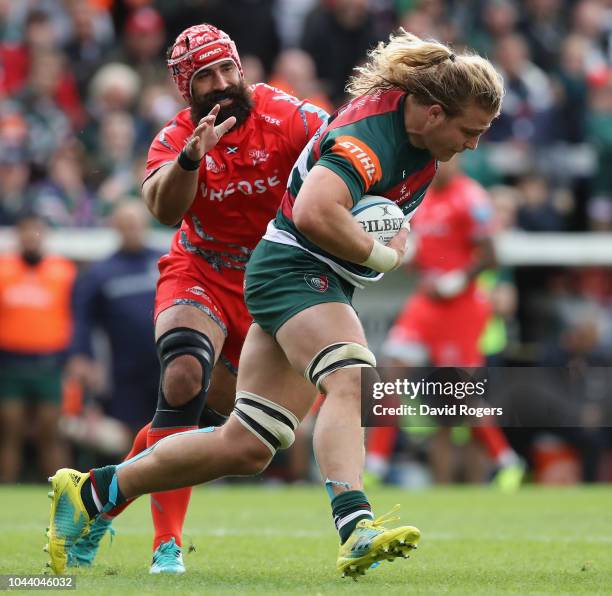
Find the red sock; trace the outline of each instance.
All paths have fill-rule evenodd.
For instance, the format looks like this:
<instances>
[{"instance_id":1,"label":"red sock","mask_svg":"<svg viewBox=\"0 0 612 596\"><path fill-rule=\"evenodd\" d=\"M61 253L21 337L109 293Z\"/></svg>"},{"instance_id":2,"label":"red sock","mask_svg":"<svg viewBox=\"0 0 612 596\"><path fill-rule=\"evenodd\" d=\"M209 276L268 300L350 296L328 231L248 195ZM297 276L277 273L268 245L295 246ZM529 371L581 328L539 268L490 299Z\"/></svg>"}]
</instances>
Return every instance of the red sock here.
<instances>
[{"instance_id":1,"label":"red sock","mask_svg":"<svg viewBox=\"0 0 612 596\"><path fill-rule=\"evenodd\" d=\"M174 538L177 545L182 546L182 531L193 487L184 488L151 494L151 509L155 532L153 550L157 549L161 542L166 542ZM154 429L150 429L147 438L147 447L153 445L161 439L176 433L195 429L198 427L189 427Z\"/></svg>"},{"instance_id":2,"label":"red sock","mask_svg":"<svg viewBox=\"0 0 612 596\"><path fill-rule=\"evenodd\" d=\"M125 457L123 461L125 461L134 457L143 451L147 448L147 437L151 424L149 421L144 427L139 430L134 439L132 447L128 454ZM114 518L121 513L132 503L134 499L130 499L124 503L112 509L105 514L105 517L110 518Z\"/></svg>"},{"instance_id":3,"label":"red sock","mask_svg":"<svg viewBox=\"0 0 612 596\"><path fill-rule=\"evenodd\" d=\"M489 456L497 463L502 463L502 456L509 452L514 453L507 440L502 430L497 426L480 426L472 428L473 435L485 448Z\"/></svg>"},{"instance_id":4,"label":"red sock","mask_svg":"<svg viewBox=\"0 0 612 596\"><path fill-rule=\"evenodd\" d=\"M150 422L140 429L136 435L131 449L129 453L125 456L124 461L128 460L137 455L143 451L147 448L147 437L149 430L151 426L151 422Z\"/></svg>"}]
</instances>

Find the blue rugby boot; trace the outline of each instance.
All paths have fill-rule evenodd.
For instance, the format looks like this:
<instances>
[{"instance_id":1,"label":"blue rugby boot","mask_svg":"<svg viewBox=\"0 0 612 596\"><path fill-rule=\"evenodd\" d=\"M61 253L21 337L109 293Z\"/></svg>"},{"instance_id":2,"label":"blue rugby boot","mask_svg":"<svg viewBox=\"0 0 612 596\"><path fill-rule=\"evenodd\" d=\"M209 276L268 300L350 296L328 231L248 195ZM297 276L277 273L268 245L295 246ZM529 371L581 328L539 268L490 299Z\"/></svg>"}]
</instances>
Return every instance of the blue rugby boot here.
<instances>
[{"instance_id":1,"label":"blue rugby boot","mask_svg":"<svg viewBox=\"0 0 612 596\"><path fill-rule=\"evenodd\" d=\"M111 544L116 531L112 527L112 520L99 515L90 525L89 533L83 537L78 539L68 552L67 563L67 567L90 567L93 563L99 549L100 544L107 531L111 534Z\"/></svg>"},{"instance_id":2,"label":"blue rugby boot","mask_svg":"<svg viewBox=\"0 0 612 596\"><path fill-rule=\"evenodd\" d=\"M166 542L162 542L154 552L151 566L149 570L150 574L159 574L163 573L172 574L181 574L185 572L185 567L183 562L182 551L181 547L177 545L174 538Z\"/></svg>"}]
</instances>

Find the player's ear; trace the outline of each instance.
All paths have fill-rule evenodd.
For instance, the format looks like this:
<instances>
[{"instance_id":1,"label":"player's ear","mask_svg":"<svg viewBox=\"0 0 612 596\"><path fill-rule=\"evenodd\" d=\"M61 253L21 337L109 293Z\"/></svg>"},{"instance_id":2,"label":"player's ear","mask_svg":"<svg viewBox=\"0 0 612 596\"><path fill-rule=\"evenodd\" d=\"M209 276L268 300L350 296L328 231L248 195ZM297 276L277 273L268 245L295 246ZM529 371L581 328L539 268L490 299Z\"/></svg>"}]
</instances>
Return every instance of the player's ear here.
<instances>
[{"instance_id":1,"label":"player's ear","mask_svg":"<svg viewBox=\"0 0 612 596\"><path fill-rule=\"evenodd\" d=\"M433 104L428 107L427 112L427 119L430 124L437 124L446 118L446 114L443 108L438 104Z\"/></svg>"}]
</instances>

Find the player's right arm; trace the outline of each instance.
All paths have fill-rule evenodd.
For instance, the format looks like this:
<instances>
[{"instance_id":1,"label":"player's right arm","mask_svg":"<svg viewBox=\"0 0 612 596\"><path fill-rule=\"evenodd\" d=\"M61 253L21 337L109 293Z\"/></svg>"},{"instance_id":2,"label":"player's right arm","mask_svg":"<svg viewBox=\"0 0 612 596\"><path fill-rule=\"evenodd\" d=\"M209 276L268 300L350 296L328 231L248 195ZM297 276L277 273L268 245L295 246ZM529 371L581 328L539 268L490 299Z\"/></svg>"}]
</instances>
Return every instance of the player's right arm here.
<instances>
[{"instance_id":1,"label":"player's right arm","mask_svg":"<svg viewBox=\"0 0 612 596\"><path fill-rule=\"evenodd\" d=\"M377 271L384 272L394 269L402 262L406 248L408 229L403 227L386 246L377 246L377 242L363 230L353 217L350 211L354 201L349 188L343 179L336 172L316 164L307 176L300 190L293 209L294 224L306 238L326 251L342 259L370 267ZM397 254L381 259L375 257L372 263L372 257L376 249L380 252L391 250Z\"/></svg>"},{"instance_id":2,"label":"player's right arm","mask_svg":"<svg viewBox=\"0 0 612 596\"><path fill-rule=\"evenodd\" d=\"M173 226L180 222L193 203L197 190L199 165L205 154L215 146L221 137L233 127L236 122L235 117L231 117L215 126L215 120L220 108L217 104L208 115L201 119L191 135L186 141L184 146L175 159L163 167L159 167L143 184L142 191L144 201L153 215L160 223Z\"/></svg>"},{"instance_id":3,"label":"player's right arm","mask_svg":"<svg viewBox=\"0 0 612 596\"><path fill-rule=\"evenodd\" d=\"M321 152L315 164L307 174L298 192L293 208L293 221L298 230L311 242L331 254L341 259L365 266L381 273L391 271L399 266L405 254L408 232L404 226L386 246L376 241L361 228L352 215L350 211L360 198L382 178L382 167L378 155L387 150L384 139L372 133L369 123L364 119L356 123L346 126L341 126L324 131L320 143Z\"/></svg>"}]
</instances>

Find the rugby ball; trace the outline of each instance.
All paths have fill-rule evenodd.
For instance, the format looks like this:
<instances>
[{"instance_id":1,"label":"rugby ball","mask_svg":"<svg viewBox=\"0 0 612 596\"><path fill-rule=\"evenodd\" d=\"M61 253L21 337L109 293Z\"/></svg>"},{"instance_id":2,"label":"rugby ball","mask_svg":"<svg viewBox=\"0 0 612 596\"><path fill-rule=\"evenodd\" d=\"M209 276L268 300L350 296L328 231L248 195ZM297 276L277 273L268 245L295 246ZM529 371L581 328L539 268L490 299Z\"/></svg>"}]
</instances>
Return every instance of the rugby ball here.
<instances>
[{"instance_id":1,"label":"rugby ball","mask_svg":"<svg viewBox=\"0 0 612 596\"><path fill-rule=\"evenodd\" d=\"M381 243L386 244L399 232L405 217L400 207L391 200L381 196L366 195L360 200L359 200L351 210L351 212L356 220L368 234Z\"/></svg>"}]
</instances>

